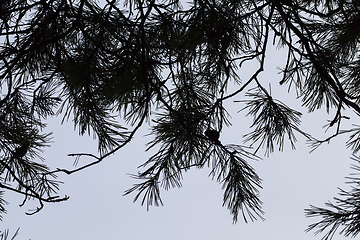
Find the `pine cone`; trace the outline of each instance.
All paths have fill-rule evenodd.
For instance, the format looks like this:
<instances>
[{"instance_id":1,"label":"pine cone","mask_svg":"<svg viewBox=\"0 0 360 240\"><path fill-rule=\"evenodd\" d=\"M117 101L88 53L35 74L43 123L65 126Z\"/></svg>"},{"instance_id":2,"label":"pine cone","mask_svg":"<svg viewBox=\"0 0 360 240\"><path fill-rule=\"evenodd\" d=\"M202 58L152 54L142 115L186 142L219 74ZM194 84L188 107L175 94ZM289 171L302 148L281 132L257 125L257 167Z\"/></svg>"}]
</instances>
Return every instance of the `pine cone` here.
<instances>
[{"instance_id":1,"label":"pine cone","mask_svg":"<svg viewBox=\"0 0 360 240\"><path fill-rule=\"evenodd\" d=\"M211 129L207 129L209 130L206 130L204 134L205 134L205 137L206 135L209 139L210 140L217 144L221 144L220 143L219 139L220 135L218 131Z\"/></svg>"},{"instance_id":2,"label":"pine cone","mask_svg":"<svg viewBox=\"0 0 360 240\"><path fill-rule=\"evenodd\" d=\"M29 148L29 142L25 142L27 143L23 143L19 148L15 149L15 151L13 153L13 158L18 159L19 159L25 156Z\"/></svg>"}]
</instances>

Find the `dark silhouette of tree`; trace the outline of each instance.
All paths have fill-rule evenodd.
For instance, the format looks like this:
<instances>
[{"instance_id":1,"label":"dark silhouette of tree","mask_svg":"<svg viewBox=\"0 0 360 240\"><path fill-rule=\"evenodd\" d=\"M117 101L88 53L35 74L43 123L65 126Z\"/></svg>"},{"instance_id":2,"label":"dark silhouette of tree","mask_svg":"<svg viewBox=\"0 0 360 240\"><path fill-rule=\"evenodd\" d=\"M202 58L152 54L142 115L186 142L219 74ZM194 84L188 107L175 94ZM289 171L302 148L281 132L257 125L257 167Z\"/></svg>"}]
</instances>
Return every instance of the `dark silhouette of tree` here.
<instances>
[{"instance_id":1,"label":"dark silhouette of tree","mask_svg":"<svg viewBox=\"0 0 360 240\"><path fill-rule=\"evenodd\" d=\"M306 209L306 215L309 217L320 217L323 219L316 223L310 225L306 231L310 231L318 228L315 233L317 234L327 230L326 233L322 239L331 239L338 230L342 228L340 231L340 233L347 237L355 237L359 234L360 230L359 225L360 227L360 180L359 176L360 166L359 167L360 160L359 156L355 156L352 158L358 162L351 167L357 172L349 177L348 178L352 188L348 191L340 189L339 197L334 197L335 204L329 201L325 204L326 208L312 206L312 204L310 209Z\"/></svg>"},{"instance_id":2,"label":"dark silhouette of tree","mask_svg":"<svg viewBox=\"0 0 360 240\"><path fill-rule=\"evenodd\" d=\"M17 237L15 236L18 236L20 228L19 227L11 238L8 237L10 237L9 234L9 230L6 230L2 232L0 230L0 240L13 240Z\"/></svg>"},{"instance_id":3,"label":"dark silhouette of tree","mask_svg":"<svg viewBox=\"0 0 360 240\"><path fill-rule=\"evenodd\" d=\"M315 148L341 134L349 134L348 145L356 155L360 149L360 127L355 125L350 129L343 129L343 122L350 119L342 113L349 109L360 115L359 90L360 64L358 50L360 31L360 2L347 0L300 1L270 0L265 1L253 0L236 1L232 0L196 0L187 4L177 0L128 0L123 3L113 0L104 0L102 8L93 0L3 0L0 4L0 27L1 31L0 70L1 91L0 102L0 187L5 191L14 191L24 196L24 205L29 198L39 200L39 207L29 214L37 212L48 202L64 201L69 197L56 195L60 182L56 179L59 173L73 174L99 163L129 143L141 126L148 123L152 129L150 133L154 138L148 146L159 150L143 164L144 171L132 177L142 180L124 193L137 192L134 199L143 198L142 203L148 205L161 205L160 188L181 187L182 173L192 168L210 167L212 177L224 186L224 204L229 208L235 223L240 213L245 221L263 217L258 193L262 181L248 162L259 158L255 155L262 148L268 155L276 149L282 150L286 141L294 148L297 135L307 138ZM41 160L41 150L50 143L50 133L44 132L47 117L61 115L64 120L72 120L81 135L91 132L98 138L98 155L87 153L71 153L77 162L84 157L94 158L92 162L73 169L49 169ZM270 44L287 50L287 58L277 83L294 88L298 97L310 112L321 108L337 110L327 127L334 133L325 139L317 139L300 129L301 113L273 97L262 73ZM237 106L253 118L252 131L244 136L244 143L256 149L240 145L220 143L222 129L231 124L224 102L238 101ZM246 62L255 62L259 66L248 79L241 79L237 71ZM344 224L348 219L342 216L327 224ZM1 198L0 211L5 212L5 202ZM359 203L357 195L350 195L354 202ZM319 216L327 217L326 212L315 212ZM119 114L125 123L117 121ZM237 87L232 93L230 84ZM358 234L352 229L351 234Z\"/></svg>"}]
</instances>

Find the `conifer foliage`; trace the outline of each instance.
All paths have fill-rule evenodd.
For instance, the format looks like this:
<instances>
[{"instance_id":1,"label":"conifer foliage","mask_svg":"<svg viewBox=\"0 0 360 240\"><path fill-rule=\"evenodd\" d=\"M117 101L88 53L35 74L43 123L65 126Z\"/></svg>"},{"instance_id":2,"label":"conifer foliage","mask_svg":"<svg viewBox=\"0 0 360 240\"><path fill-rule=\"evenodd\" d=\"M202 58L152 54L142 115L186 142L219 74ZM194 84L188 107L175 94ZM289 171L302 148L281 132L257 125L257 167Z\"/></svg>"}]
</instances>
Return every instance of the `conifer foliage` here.
<instances>
[{"instance_id":1,"label":"conifer foliage","mask_svg":"<svg viewBox=\"0 0 360 240\"><path fill-rule=\"evenodd\" d=\"M294 1L276 0L196 0L189 2L177 0L128 0L121 2L114 0L105 0L100 3L92 0L1 0L0 6L0 188L4 191L13 191L24 196L24 204L31 199L39 200L39 207L30 214L40 211L45 203L63 201L69 197L56 195L60 182L57 178L60 173L73 174L99 163L129 143L143 124L150 124L153 139L147 147L159 150L142 165L143 171L133 177L141 181L127 191L148 206L163 204L160 195L161 188L181 187L182 173L192 168L210 167L210 175L224 187L224 205L228 207L235 223L240 214L245 221L263 217L258 191L262 182L250 162L259 158L255 155L263 148L267 155L277 149L282 150L286 142L295 147L296 135L307 138L315 148L341 134L349 134L348 146L353 150L355 158L360 150L360 127L345 129L343 123L350 120L343 112L348 109L360 115L359 69L360 3L352 0L298 0ZM98 141L98 155L83 153L69 154L81 163L82 156L93 157L93 162L71 169L51 169L42 161L41 150L51 144L51 134L43 131L49 116L60 116L65 120L73 121L80 134L93 133ZM287 50L287 58L279 78L272 81L296 90L297 97L309 111L336 109L328 126L334 133L329 137L320 141L300 129L301 112L272 97L266 76L262 75L270 44ZM360 203L357 192L343 194L347 199L338 204L347 204L345 209L332 204L333 211L315 208L307 213L325 218L322 223L311 227L330 231L324 238L329 239L336 229L351 218L360 218L359 211L352 212ZM244 136L244 143L231 144L220 141L222 130L231 125L229 115L224 103L232 103L253 118L250 132ZM248 79L239 76L239 69L247 62L253 62L257 68ZM360 228L359 221L352 221L352 227L344 233L355 236ZM5 201L0 194L0 212L5 213ZM252 151L244 145L255 147ZM355 189L360 182L354 181Z\"/></svg>"}]
</instances>

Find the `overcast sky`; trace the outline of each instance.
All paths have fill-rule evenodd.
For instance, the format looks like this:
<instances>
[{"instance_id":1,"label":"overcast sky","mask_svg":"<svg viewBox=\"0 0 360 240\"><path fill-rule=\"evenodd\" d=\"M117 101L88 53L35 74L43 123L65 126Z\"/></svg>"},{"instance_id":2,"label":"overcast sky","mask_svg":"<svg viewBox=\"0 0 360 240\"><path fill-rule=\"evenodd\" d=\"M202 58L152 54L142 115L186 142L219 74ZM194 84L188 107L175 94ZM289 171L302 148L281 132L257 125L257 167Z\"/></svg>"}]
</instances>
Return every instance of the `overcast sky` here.
<instances>
[{"instance_id":1,"label":"overcast sky","mask_svg":"<svg viewBox=\"0 0 360 240\"><path fill-rule=\"evenodd\" d=\"M37 201L31 201L21 208L17 205L22 204L22 197L12 193L6 193L5 198L9 203L8 214L4 215L4 220L1 224L1 229L10 229L12 234L20 226L20 235L15 239L50 240L79 240L119 239L134 240L142 239L157 240L213 239L280 240L306 240L321 239L322 235L314 237L312 233L304 233L307 226L316 220L304 218L304 209L310 205L321 206L338 194L337 187L350 188L344 184L346 175L352 172L349 166L354 162L350 159L351 151L345 148L345 137L339 137L310 154L305 139L298 135L297 149L293 150L287 145L284 152L277 152L257 162L250 162L263 180L263 188L260 193L266 220L246 223L239 217L238 224L232 224L232 217L226 207L222 207L223 192L220 185L208 176L210 170L206 168L200 170L194 169L184 174L183 187L179 189L162 190L162 198L165 205L161 207L152 207L147 212L145 206L140 206L140 202L132 203L134 194L124 197L123 193L136 182L126 174L138 172L137 167L149 158L151 154L145 152L145 143L151 140L151 136L145 137L149 127L145 125L130 144L100 164L70 176L59 174L59 180L66 182L61 187L60 195L70 195L69 201L53 204L46 204L43 210L32 216L25 215L26 210L37 207ZM49 119L48 130L53 132L54 144L43 153L47 164L53 168L60 167L72 168L73 159L65 155L69 153L88 152L96 154L96 141L92 141L92 137L78 137L71 123L60 125L61 118ZM249 132L252 119L236 112L244 106L230 101L233 126L223 131L220 139L223 144L237 143L242 144L242 136ZM287 87L278 88L279 76L275 67L285 60L277 53L273 52L265 66L268 71L260 75L260 80L272 81L272 93L290 106L299 106L293 94L287 94ZM318 113L307 114L305 109L303 128L316 136L326 138L322 127L333 115L327 115L323 110ZM246 81L246 74L252 74L251 68L245 67L246 71L241 76ZM334 240L346 239L335 234ZM79 164L91 159L83 158Z\"/></svg>"},{"instance_id":2,"label":"overcast sky","mask_svg":"<svg viewBox=\"0 0 360 240\"><path fill-rule=\"evenodd\" d=\"M161 207L151 207L149 212L137 202L132 202L134 195L122 196L124 191L132 186L135 180L130 178L126 173L137 173L136 167L145 161L150 155L144 152L144 144L152 137L144 137L147 127L145 126L131 144L100 164L70 176L59 174L59 179L64 181L60 194L71 196L67 202L46 205L42 211L32 216L25 215L25 211L36 207L36 201L30 202L23 207L19 208L22 198L14 194L5 194L6 199L10 202L1 229L9 228L14 231L21 226L20 236L16 239L48 240L83 239L91 240L106 239L152 239L156 240L179 239L238 239L257 240L261 239L278 240L300 240L321 239L303 231L312 220L304 218L304 209L311 204L319 206L336 195L338 186L344 187L345 178L350 172L350 151L344 147L344 138L340 138L310 154L304 139L299 139L297 151L287 148L283 153L275 153L261 161L250 163L255 167L263 181L263 189L261 193L266 220L246 223L240 218L237 224L232 224L232 218L227 209L222 206L222 191L220 185L208 177L209 169L200 170L194 169L184 174L183 187L179 189L163 190L162 195L165 205ZM85 151L96 153L96 144L88 137L78 137L73 131L72 124L58 125L60 119L51 119L49 128L54 130L54 142L52 147L47 149L44 156L50 166L71 168L73 160L65 154ZM222 143L241 143L243 134L249 131L248 126L252 120L235 113L233 117L234 126L223 131L221 138ZM315 133L321 133L321 122L317 121L322 114L305 117L310 121L308 129L313 128ZM336 235L335 240L346 239Z\"/></svg>"}]
</instances>

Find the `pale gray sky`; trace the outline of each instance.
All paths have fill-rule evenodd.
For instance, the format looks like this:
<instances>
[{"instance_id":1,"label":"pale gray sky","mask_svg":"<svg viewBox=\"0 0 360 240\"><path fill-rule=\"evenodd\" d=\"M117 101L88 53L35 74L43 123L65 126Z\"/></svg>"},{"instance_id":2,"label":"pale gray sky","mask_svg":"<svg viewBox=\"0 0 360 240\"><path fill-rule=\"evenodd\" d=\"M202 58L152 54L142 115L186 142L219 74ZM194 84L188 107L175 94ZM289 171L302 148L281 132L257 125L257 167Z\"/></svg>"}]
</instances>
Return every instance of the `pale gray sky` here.
<instances>
[{"instance_id":1,"label":"pale gray sky","mask_svg":"<svg viewBox=\"0 0 360 240\"><path fill-rule=\"evenodd\" d=\"M146 160L149 155L144 152L144 145L149 137L145 137L140 132L131 144L100 164L71 176L59 173L59 179L65 182L61 189L61 194L67 194L71 198L66 202L46 205L42 211L32 216L25 216L24 211L35 207L37 202L30 202L23 207L19 208L22 198L13 194L5 194L6 199L11 203L2 223L2 228L9 228L15 231L17 227L22 227L18 239L46 240L85 239L89 240L106 239L125 239L129 240L144 239L156 240L211 239L238 239L257 240L261 239L278 240L300 240L321 239L303 231L312 220L304 218L304 210L309 204L320 205L337 194L337 186L344 186L345 177L350 173L350 151L345 149L344 140L340 138L310 154L304 140L299 140L298 149L294 151L287 148L283 153L275 153L262 161L251 163L256 169L263 180L263 189L261 193L266 220L246 224L240 219L236 225L232 224L232 218L226 208L222 206L222 191L220 185L207 176L209 169L192 170L184 174L183 189L162 190L162 195L165 206L152 208L148 211L137 202L132 204L133 195L124 197L122 192L132 186L135 180L130 178L126 173L137 173L136 167ZM95 153L97 145L88 137L76 137L71 124L60 126L54 123L61 121L52 119L49 128L54 130L54 145L46 151L45 156L49 165L54 167L60 164L71 169L72 160L66 153L87 151ZM241 142L242 133L247 131L249 120L234 114L233 120L234 126L223 133L220 140L224 143ZM346 239L336 235L335 240ZM320 118L309 118L314 121Z\"/></svg>"}]
</instances>

